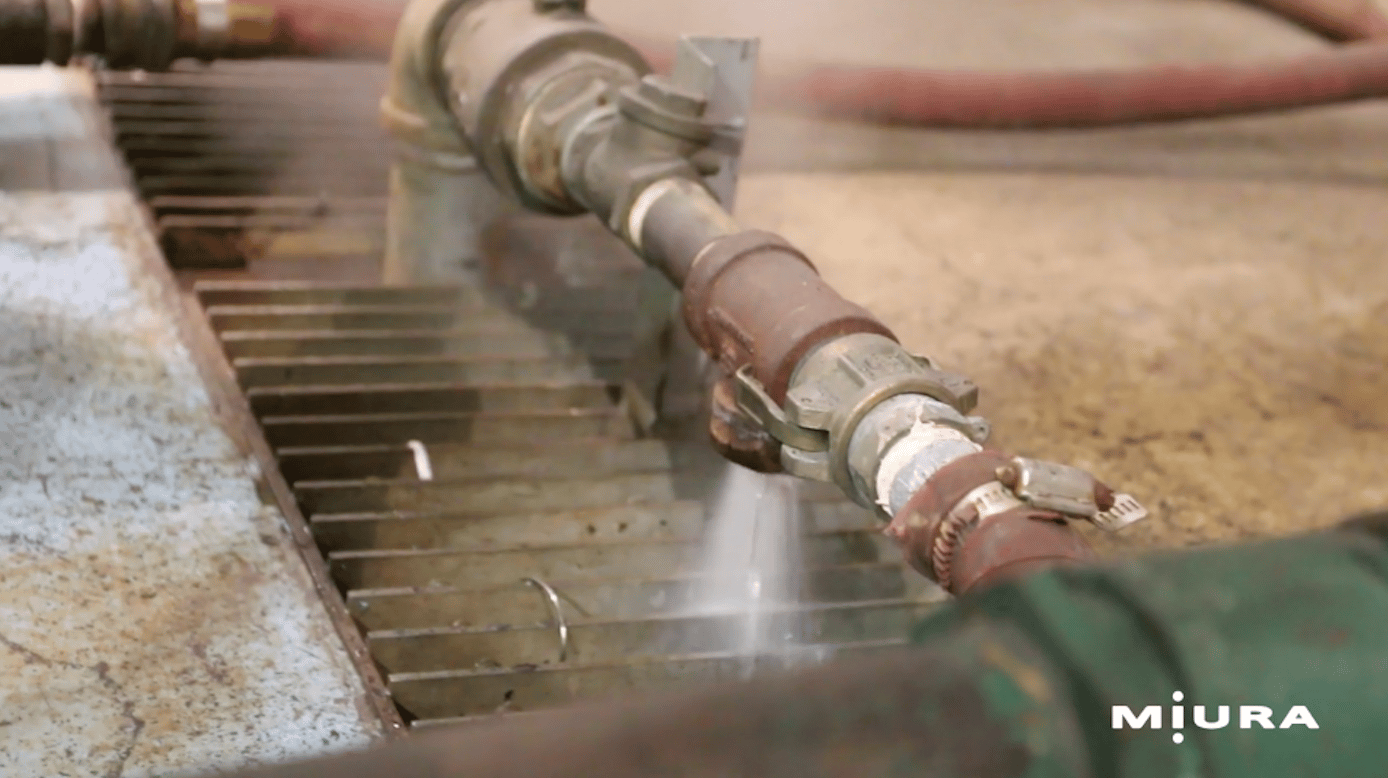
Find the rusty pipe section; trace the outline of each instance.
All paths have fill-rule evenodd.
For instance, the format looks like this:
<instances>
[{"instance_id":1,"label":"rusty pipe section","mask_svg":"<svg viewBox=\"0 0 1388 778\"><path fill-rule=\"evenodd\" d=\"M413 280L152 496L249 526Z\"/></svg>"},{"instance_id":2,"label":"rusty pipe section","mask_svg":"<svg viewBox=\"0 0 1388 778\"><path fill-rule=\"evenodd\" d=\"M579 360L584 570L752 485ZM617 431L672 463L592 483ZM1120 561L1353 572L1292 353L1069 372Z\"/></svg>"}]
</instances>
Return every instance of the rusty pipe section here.
<instances>
[{"instance_id":1,"label":"rusty pipe section","mask_svg":"<svg viewBox=\"0 0 1388 778\"><path fill-rule=\"evenodd\" d=\"M379 58L388 49L401 6L396 0L359 0L343 5L306 0L0 0L0 64L29 65L47 62L65 66L74 56L98 56L110 67L164 70L176 59L291 57Z\"/></svg>"},{"instance_id":2,"label":"rusty pipe section","mask_svg":"<svg viewBox=\"0 0 1388 778\"><path fill-rule=\"evenodd\" d=\"M1024 567L1090 558L1088 549L1067 523L1106 516L1115 500L1082 470L1018 459L1008 460L1018 477L989 474L986 485L1011 494L1011 513L982 505L976 487L957 494L939 485L952 464L979 455L988 435L987 421L969 414L978 400L973 383L905 350L888 327L825 283L808 257L780 236L740 226L728 212L755 67L755 41L683 38L669 75L654 75L637 50L588 16L578 0L416 0L401 25L383 114L399 142L418 154L467 153L503 200L528 210L558 215L592 213L682 292L682 317L694 342L721 367L723 378L714 389L710 435L722 454L745 465L833 483L860 504L888 519L905 516L890 533L903 543L917 568L955 593ZM443 199L434 185L390 201L392 213ZM453 224L418 223L422 242L448 244ZM922 491L954 498L939 505L911 500ZM401 256L387 263L406 267L420 259Z\"/></svg>"},{"instance_id":3,"label":"rusty pipe section","mask_svg":"<svg viewBox=\"0 0 1388 778\"><path fill-rule=\"evenodd\" d=\"M1093 552L1069 522L1103 515L1115 507L1114 493L1080 471L1068 468L1082 492L1075 506L1038 507L1014 493L1019 483L1013 458L982 447L989 431L982 419L964 415L977 400L973 384L920 362L903 350L891 330L862 308L842 298L820 278L807 258L778 235L748 230L717 238L689 257L671 249L691 240L689 235L644 242L667 247L657 254L674 277L689 262L682 286L684 319L701 347L716 358L728 376L714 386L710 438L722 455L746 467L834 482L856 501L892 519L886 533L897 541L914 569L954 594L1043 567L1092 561Z\"/></svg>"}]
</instances>

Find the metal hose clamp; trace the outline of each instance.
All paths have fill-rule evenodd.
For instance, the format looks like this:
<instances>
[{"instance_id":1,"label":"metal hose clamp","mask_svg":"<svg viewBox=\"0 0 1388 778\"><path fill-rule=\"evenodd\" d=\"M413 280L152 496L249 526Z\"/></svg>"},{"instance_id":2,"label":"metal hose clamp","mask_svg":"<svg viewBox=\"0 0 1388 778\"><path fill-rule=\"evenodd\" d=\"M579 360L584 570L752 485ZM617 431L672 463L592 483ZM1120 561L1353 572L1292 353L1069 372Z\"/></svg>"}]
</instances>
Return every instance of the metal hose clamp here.
<instances>
[{"instance_id":1,"label":"metal hose clamp","mask_svg":"<svg viewBox=\"0 0 1388 778\"><path fill-rule=\"evenodd\" d=\"M541 579L534 577L526 577L523 582L535 587L543 593L557 628L559 640L559 655L558 660L561 664L566 661L569 637L568 626L563 611L561 600L557 591Z\"/></svg>"}]
</instances>

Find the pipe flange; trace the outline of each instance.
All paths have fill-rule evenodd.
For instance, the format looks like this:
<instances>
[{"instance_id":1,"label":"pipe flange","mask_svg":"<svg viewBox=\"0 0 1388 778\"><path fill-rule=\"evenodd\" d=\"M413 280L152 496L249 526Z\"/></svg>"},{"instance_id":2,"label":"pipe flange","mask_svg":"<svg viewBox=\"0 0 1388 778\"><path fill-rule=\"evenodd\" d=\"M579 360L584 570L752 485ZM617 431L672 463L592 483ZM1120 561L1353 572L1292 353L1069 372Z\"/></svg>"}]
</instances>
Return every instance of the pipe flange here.
<instances>
[{"instance_id":1,"label":"pipe flange","mask_svg":"<svg viewBox=\"0 0 1388 778\"><path fill-rule=\"evenodd\" d=\"M428 113L436 107L452 113L451 130L472 148L485 174L507 197L544 210L544 203L527 196L517 166L530 163L512 156L518 151L515 135L518 104L525 105L551 75L551 64L579 53L607 62L616 80L634 81L651 69L638 51L587 16L575 13L538 13L530 2L456 2L452 13L420 59L424 77L434 81L435 100ZM558 155L563 143L557 143L547 152ZM396 66L397 75L405 75L409 70Z\"/></svg>"},{"instance_id":2,"label":"pipe flange","mask_svg":"<svg viewBox=\"0 0 1388 778\"><path fill-rule=\"evenodd\" d=\"M555 215L576 215L587 210L569 190L567 183L574 171L566 169L565 162L574 148L575 136L589 138L594 117L600 117L616 98L616 84L629 76L606 60L580 51L564 55L522 82L528 92L519 98L526 108L514 125L512 155L517 183L517 194L527 207Z\"/></svg>"}]
</instances>

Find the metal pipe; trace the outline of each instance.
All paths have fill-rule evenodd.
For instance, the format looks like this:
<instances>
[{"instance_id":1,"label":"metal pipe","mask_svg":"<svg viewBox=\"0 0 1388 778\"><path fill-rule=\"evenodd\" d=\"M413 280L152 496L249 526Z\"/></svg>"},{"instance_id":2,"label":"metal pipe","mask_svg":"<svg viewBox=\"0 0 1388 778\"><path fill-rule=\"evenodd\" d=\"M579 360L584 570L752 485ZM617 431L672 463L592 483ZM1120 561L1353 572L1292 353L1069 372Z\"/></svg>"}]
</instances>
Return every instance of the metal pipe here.
<instances>
[{"instance_id":1,"label":"metal pipe","mask_svg":"<svg viewBox=\"0 0 1388 778\"><path fill-rule=\"evenodd\" d=\"M705 186L685 178L673 178L659 181L643 190L634 201L627 219L626 234L630 236L634 248L678 285L682 286L701 253L717 240L737 234L745 229L734 220Z\"/></svg>"},{"instance_id":2,"label":"metal pipe","mask_svg":"<svg viewBox=\"0 0 1388 778\"><path fill-rule=\"evenodd\" d=\"M1259 64L1179 66L1069 73L988 73L814 64L783 66L768 75L762 105L831 118L904 126L964 129L1069 129L1191 120L1282 111L1388 96L1388 47L1372 46ZM70 0L5 0L0 9L0 64L65 63L71 54L103 54L111 66L162 69L179 56L208 59L280 56L379 58L388 49L398 4L385 0L339 6L308 0L276 0L267 4L240 0L185 0L160 4L149 0L122 0L109 6L129 9L102 19L108 4L88 3L80 19ZM1342 5L1292 0L1257 0L1259 4L1334 40L1373 41L1388 35L1388 19L1367 0ZM671 56L662 46L645 46L647 58L660 63Z\"/></svg>"},{"instance_id":3,"label":"metal pipe","mask_svg":"<svg viewBox=\"0 0 1388 778\"><path fill-rule=\"evenodd\" d=\"M910 373L886 375L880 387L850 392L829 411L843 421L829 422L824 480L832 480L859 503L875 507L892 520L888 530L916 569L954 594L1043 566L1091 561L1094 553L1059 512L1029 506L998 482L997 471L1012 460L977 443L988 435L983 420L965 416L955 406L915 390ZM845 374L861 378L894 361L910 360L887 327L825 285L807 259L777 236L752 231L731 233L732 219L716 215L716 202L696 183L666 179L645 189L652 193L647 209L634 208L628 217L629 234L643 236L632 244L667 271L683 292L685 320L696 341L731 374L745 368L765 388L770 404L783 405L794 391L828 400L831 385ZM785 459L789 451L753 424L740 423L728 400L730 383L715 389L712 439L723 455L748 467L808 474ZM1113 508L1113 492L1091 480L1096 511ZM953 395L954 404L971 407L967 388ZM986 467L958 467L978 457Z\"/></svg>"},{"instance_id":4,"label":"metal pipe","mask_svg":"<svg viewBox=\"0 0 1388 778\"><path fill-rule=\"evenodd\" d=\"M1202 119L1280 111L1388 96L1388 50L1376 46L1261 64L1181 66L1073 73L983 73L811 64L784 66L769 75L761 96L764 106L834 118L904 126L967 129L1041 129L1078 128ZM392 0L337 5L308 0L210 0L161 3L128 0L108 5L126 9L103 20L108 4L86 3L78 15L70 0L5 0L0 7L0 64L65 63L71 54L101 54L112 67L165 68L175 57L234 58L277 56L379 58L388 53L400 5ZM1333 40L1374 41L1388 36L1388 20L1370 0L1255 0L1260 5ZM672 57L666 46L642 46L647 59L660 64Z\"/></svg>"},{"instance_id":5,"label":"metal pipe","mask_svg":"<svg viewBox=\"0 0 1388 778\"><path fill-rule=\"evenodd\" d=\"M100 55L109 67L164 70L177 58L194 58L206 60L275 57L314 57L379 60L390 51L393 29L404 5L393 0L356 0L346 5L303 0L0 0L0 64L26 65L50 62L64 66L72 56Z\"/></svg>"},{"instance_id":6,"label":"metal pipe","mask_svg":"<svg viewBox=\"0 0 1388 778\"><path fill-rule=\"evenodd\" d=\"M892 518L954 463L976 453L988 430L982 419L964 416L977 401L974 385L906 352L888 327L826 284L808 258L782 237L740 227L704 181L735 164L746 101L721 88L749 69L745 45L735 41L686 41L670 77L651 75L637 53L569 2L538 5L531 0L476 0L456 8L441 0L420 0L402 24L384 114L401 142L411 147L475 149L479 166L507 199L532 211L594 214L679 289L687 332L728 377L714 388L710 436L723 455L744 464L834 483L855 500ZM931 515L920 527L893 533L911 553L929 552L912 562L950 591L959 591L1018 561L1087 559L1088 549L1066 525L1064 517L1105 510L1090 500L1034 509L1024 516L1054 523L1055 532L1004 533L1027 539L1027 548L980 555L967 549L1005 527L978 511L948 520ZM436 245L452 226L421 224L420 242ZM962 492L938 509L949 515L973 506ZM980 572L961 579L944 568L955 558ZM1092 479L1083 473L1062 485L1093 491ZM444 102L435 85L448 84Z\"/></svg>"}]
</instances>

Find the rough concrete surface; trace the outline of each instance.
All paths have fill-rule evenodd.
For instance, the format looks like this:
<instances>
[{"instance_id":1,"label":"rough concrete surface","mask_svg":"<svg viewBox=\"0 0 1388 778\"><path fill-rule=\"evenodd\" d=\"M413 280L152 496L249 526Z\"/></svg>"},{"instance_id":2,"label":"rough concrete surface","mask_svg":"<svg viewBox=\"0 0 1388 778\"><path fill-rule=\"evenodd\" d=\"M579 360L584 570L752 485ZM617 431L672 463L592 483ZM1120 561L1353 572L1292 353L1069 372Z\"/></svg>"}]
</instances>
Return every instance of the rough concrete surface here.
<instances>
[{"instance_id":1,"label":"rough concrete surface","mask_svg":"<svg viewBox=\"0 0 1388 778\"><path fill-rule=\"evenodd\" d=\"M154 250L131 192L0 192L0 679L0 776L143 776L258 763L366 743L379 727L362 708L362 685L273 509L261 504L250 464L218 426L199 376L149 278L138 275L137 253Z\"/></svg>"},{"instance_id":2,"label":"rough concrete surface","mask_svg":"<svg viewBox=\"0 0 1388 778\"><path fill-rule=\"evenodd\" d=\"M1150 521L1099 543L1116 551L1280 534L1326 525L1355 510L1388 504L1383 472L1388 456L1388 234L1388 105L1372 103L1277 116L1096 132L1031 134L919 132L755 117L749 161L764 170L745 179L739 205L743 222L778 230L803 245L831 281L896 327L906 344L976 378L999 443L1016 451L1084 465L1155 508ZM1165 62L1292 56L1325 45L1263 12L1219 0L936 0L932 2L776 0L663 4L594 0L594 10L615 25L652 33L760 34L767 57L944 67L1009 68L1115 67Z\"/></svg>"}]
</instances>

